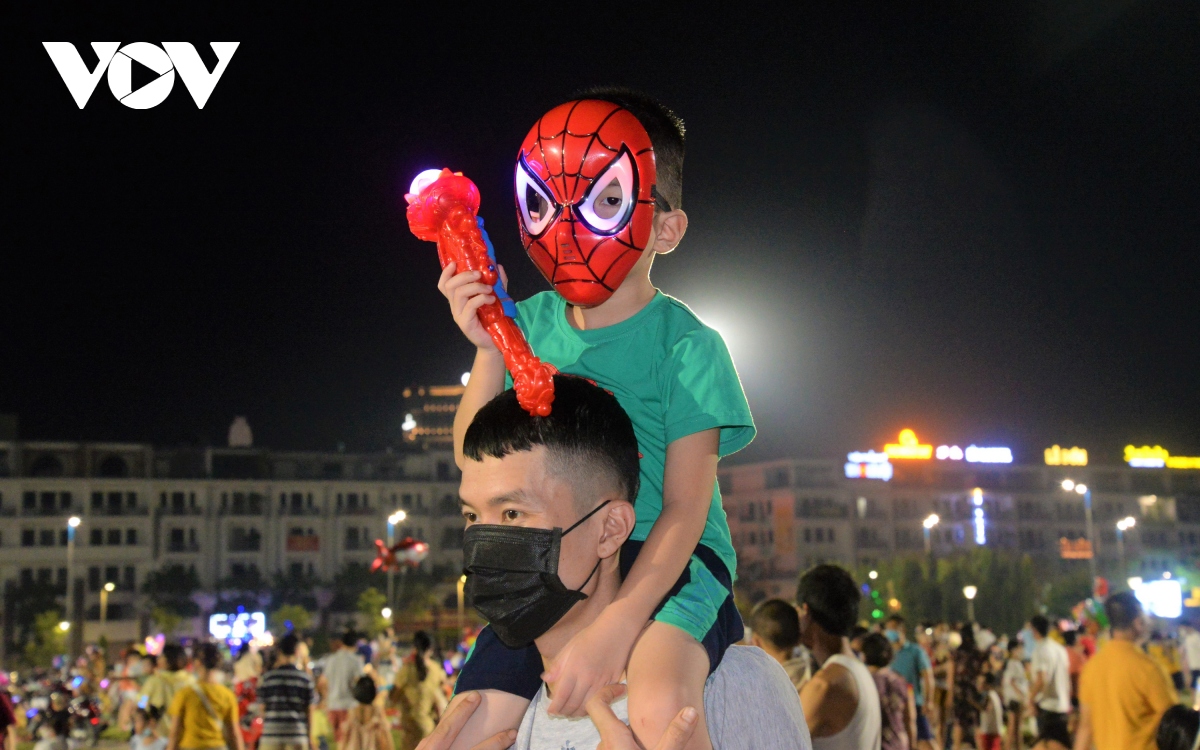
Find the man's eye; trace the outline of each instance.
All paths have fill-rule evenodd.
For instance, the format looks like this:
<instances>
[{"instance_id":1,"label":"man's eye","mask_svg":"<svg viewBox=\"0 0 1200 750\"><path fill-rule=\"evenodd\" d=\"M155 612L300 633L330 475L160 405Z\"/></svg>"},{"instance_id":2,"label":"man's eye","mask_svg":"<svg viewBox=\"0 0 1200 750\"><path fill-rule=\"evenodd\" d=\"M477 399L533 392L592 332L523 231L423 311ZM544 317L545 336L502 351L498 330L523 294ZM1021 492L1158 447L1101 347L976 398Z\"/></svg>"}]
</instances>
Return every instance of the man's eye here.
<instances>
[{"instance_id":1,"label":"man's eye","mask_svg":"<svg viewBox=\"0 0 1200 750\"><path fill-rule=\"evenodd\" d=\"M510 521L514 521L520 518L520 512L512 509L504 511L504 519Z\"/></svg>"}]
</instances>

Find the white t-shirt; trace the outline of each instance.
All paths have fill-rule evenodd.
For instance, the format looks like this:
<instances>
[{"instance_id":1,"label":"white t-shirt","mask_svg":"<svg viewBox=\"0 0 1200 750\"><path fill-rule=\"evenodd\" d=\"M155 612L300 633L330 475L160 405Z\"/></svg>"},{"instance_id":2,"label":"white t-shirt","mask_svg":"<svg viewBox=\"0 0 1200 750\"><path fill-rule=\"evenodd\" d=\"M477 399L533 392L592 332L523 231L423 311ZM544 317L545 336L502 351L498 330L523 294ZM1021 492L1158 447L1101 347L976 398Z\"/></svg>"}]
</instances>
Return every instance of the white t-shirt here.
<instances>
[{"instance_id":1,"label":"white t-shirt","mask_svg":"<svg viewBox=\"0 0 1200 750\"><path fill-rule=\"evenodd\" d=\"M707 679L704 694L705 718L714 750L812 750L812 743L796 691L786 674L776 661L756 647L732 646L727 651L718 669ZM528 706L513 747L519 750L595 750L600 742L599 733L589 717L574 719L548 715L549 702L544 685ZM612 704L613 713L623 722L628 722L627 698L623 696Z\"/></svg>"},{"instance_id":2,"label":"white t-shirt","mask_svg":"<svg viewBox=\"0 0 1200 750\"><path fill-rule=\"evenodd\" d=\"M1037 642L1033 651L1031 663L1031 671L1034 676L1043 675L1044 686L1040 695L1034 696L1038 707L1044 710L1064 714L1070 711L1070 694L1069 661L1065 647L1047 637Z\"/></svg>"},{"instance_id":3,"label":"white t-shirt","mask_svg":"<svg viewBox=\"0 0 1200 750\"><path fill-rule=\"evenodd\" d=\"M1200 670L1200 632L1191 629L1182 640L1182 645L1185 659L1187 663L1187 668L1193 671Z\"/></svg>"},{"instance_id":4,"label":"white t-shirt","mask_svg":"<svg viewBox=\"0 0 1200 750\"><path fill-rule=\"evenodd\" d=\"M986 697L986 705L980 714L979 732L990 735L1000 735L1004 726L1004 719L1003 708L999 694L994 690L989 690Z\"/></svg>"},{"instance_id":5,"label":"white t-shirt","mask_svg":"<svg viewBox=\"0 0 1200 750\"><path fill-rule=\"evenodd\" d=\"M1019 660L1010 658L1005 666L1002 678L1002 684L1003 698L1006 703L1016 702L1024 704L1028 697L1029 687L1028 677L1023 663Z\"/></svg>"},{"instance_id":6,"label":"white t-shirt","mask_svg":"<svg viewBox=\"0 0 1200 750\"><path fill-rule=\"evenodd\" d=\"M361 657L351 648L343 647L328 657L325 662L324 673L328 684L327 705L330 710L348 710L358 705L352 693L353 684L363 673L363 663Z\"/></svg>"}]
</instances>

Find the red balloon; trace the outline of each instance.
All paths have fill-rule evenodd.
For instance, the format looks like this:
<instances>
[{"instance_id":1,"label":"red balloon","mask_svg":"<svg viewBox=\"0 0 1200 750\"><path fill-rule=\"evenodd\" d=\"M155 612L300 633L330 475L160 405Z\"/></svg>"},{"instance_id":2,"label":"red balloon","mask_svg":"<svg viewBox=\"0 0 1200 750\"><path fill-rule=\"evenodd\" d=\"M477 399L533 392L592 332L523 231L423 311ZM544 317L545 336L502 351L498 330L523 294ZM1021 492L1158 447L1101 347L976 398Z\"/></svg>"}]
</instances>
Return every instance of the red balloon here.
<instances>
[{"instance_id":1,"label":"red balloon","mask_svg":"<svg viewBox=\"0 0 1200 750\"><path fill-rule=\"evenodd\" d=\"M412 187L418 192L405 195L408 205L406 213L410 229L419 239L436 242L441 266L454 262L458 272L477 271L481 273L481 282L493 287L498 279L498 272L491 259L476 219L480 201L479 191L472 181L461 174L444 169L431 181L418 177ZM553 378L557 369L536 357L515 321L506 315L500 302L496 300L478 309L477 316L497 346L513 379L519 404L532 415L549 416L554 396Z\"/></svg>"}]
</instances>

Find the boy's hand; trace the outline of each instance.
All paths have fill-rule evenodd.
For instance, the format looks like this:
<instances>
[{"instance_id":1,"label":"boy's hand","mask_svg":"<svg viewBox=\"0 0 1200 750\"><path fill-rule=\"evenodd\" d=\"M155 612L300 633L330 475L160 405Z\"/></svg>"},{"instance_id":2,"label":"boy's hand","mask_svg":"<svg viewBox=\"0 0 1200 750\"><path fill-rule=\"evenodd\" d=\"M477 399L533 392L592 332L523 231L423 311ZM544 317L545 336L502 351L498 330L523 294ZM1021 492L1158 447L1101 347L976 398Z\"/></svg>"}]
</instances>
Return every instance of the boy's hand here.
<instances>
[{"instance_id":1,"label":"boy's hand","mask_svg":"<svg viewBox=\"0 0 1200 750\"><path fill-rule=\"evenodd\" d=\"M491 337L481 324L476 314L479 308L496 300L493 288L478 280L481 275L477 270L456 274L456 264L451 262L443 270L439 279L438 288L449 301L454 320L467 338L479 349L495 353L500 353ZM507 287L507 278L502 266L497 267L503 283Z\"/></svg>"},{"instance_id":2,"label":"boy's hand","mask_svg":"<svg viewBox=\"0 0 1200 750\"><path fill-rule=\"evenodd\" d=\"M609 624L602 615L574 636L555 658L552 666L542 677L550 687L552 702L548 709L549 714L576 718L586 714L585 704L600 688L619 682L625 670L639 630L630 631L623 623Z\"/></svg>"}]
</instances>

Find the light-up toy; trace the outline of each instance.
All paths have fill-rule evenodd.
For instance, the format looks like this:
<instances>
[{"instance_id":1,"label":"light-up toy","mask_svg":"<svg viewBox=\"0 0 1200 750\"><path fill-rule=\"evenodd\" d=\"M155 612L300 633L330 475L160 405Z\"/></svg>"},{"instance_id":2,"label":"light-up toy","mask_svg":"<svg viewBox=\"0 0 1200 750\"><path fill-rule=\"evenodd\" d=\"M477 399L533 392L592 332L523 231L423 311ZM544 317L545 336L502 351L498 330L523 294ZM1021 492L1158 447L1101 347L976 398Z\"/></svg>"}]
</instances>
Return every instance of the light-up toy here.
<instances>
[{"instance_id":1,"label":"light-up toy","mask_svg":"<svg viewBox=\"0 0 1200 750\"><path fill-rule=\"evenodd\" d=\"M405 199L408 203L406 214L411 232L420 239L437 243L439 259L443 268L452 262L456 264L458 273L475 270L481 274L481 281L496 290L496 300L479 308L478 318L497 346L512 377L519 404L529 413L539 416L549 416L554 396L553 379L557 369L536 357L514 319L515 308L501 284L492 248L478 216L480 194L473 182L461 174L443 170L425 170L415 178Z\"/></svg>"}]
</instances>

